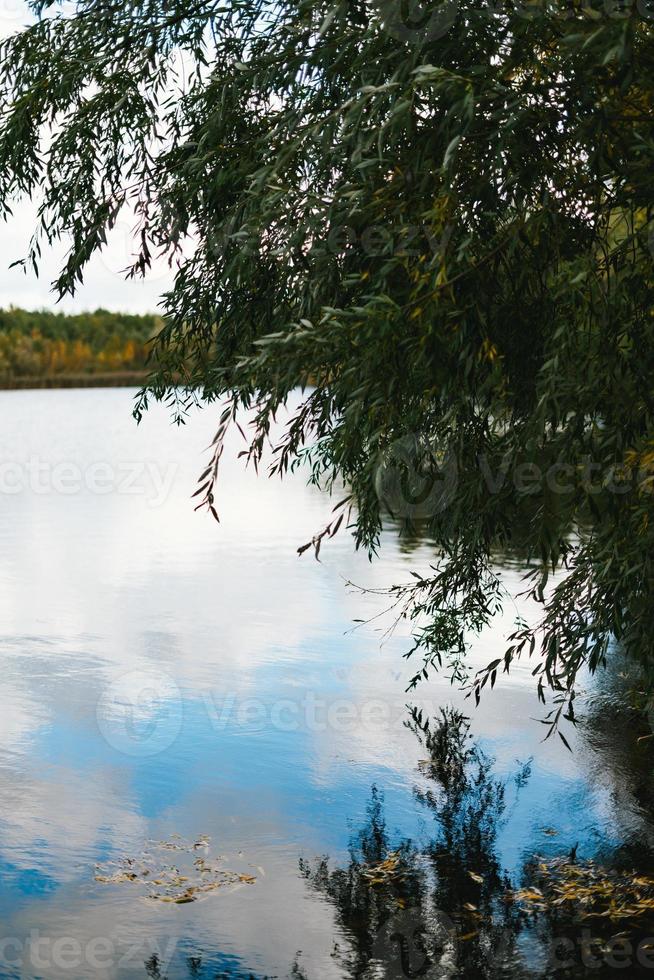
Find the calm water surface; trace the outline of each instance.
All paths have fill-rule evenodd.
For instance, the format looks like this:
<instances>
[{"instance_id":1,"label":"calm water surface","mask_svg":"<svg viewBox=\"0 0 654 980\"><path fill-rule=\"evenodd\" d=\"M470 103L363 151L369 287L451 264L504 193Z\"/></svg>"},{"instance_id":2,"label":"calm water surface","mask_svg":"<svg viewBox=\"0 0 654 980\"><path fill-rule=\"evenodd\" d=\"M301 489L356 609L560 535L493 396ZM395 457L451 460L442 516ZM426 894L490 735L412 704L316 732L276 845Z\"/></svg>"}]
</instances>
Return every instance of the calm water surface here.
<instances>
[{"instance_id":1,"label":"calm water surface","mask_svg":"<svg viewBox=\"0 0 654 980\"><path fill-rule=\"evenodd\" d=\"M382 611L383 598L355 594L346 582L380 590L430 563L429 545L403 543L390 528L372 566L342 533L323 550L320 563L295 551L327 522L332 504L296 475L283 484L258 479L235 459L240 439L230 441L221 478L220 525L194 511L190 498L218 413L207 409L176 430L159 407L137 429L130 416L133 391L119 390L0 392L0 677L0 975L4 977L348 977L558 975L547 930L527 918L505 923L500 888L520 884L531 856L567 854L644 866L649 863L650 758L632 754L635 736L616 713L612 694L602 691L566 750L558 738L545 742L529 664L519 666L476 711L442 678L433 679L409 699L406 627L381 643L384 620L354 629L352 621ZM431 718L451 704L471 714L467 777L457 793L440 793L425 759L425 740L407 726L407 699ZM147 897L166 888L139 881L101 882L131 865L200 882L198 858L225 871L223 886L183 905ZM450 931L440 962L426 969L412 934L417 920L443 913ZM399 849L407 872L388 886L370 886L360 873ZM473 663L492 660L521 607L515 607L473 649ZM484 909L485 925L463 922L462 900ZM519 572L506 566L504 580L518 592Z\"/></svg>"}]
</instances>

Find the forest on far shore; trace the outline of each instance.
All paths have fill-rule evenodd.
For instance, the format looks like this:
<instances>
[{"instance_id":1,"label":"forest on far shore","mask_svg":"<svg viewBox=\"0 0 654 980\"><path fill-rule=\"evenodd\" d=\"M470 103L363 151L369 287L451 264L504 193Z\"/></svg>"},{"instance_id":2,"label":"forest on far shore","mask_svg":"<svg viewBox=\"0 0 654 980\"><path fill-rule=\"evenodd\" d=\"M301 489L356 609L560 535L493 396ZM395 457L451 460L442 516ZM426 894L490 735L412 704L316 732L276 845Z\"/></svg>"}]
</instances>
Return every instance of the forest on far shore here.
<instances>
[{"instance_id":1,"label":"forest on far shore","mask_svg":"<svg viewBox=\"0 0 654 980\"><path fill-rule=\"evenodd\" d=\"M0 310L0 387L22 386L29 382L48 384L64 383L67 378L88 378L88 384L107 376L117 384L122 376L127 382L145 374L150 340L161 328L161 318L155 314L139 315L112 312L101 309L73 315L48 311L29 311L12 307Z\"/></svg>"}]
</instances>

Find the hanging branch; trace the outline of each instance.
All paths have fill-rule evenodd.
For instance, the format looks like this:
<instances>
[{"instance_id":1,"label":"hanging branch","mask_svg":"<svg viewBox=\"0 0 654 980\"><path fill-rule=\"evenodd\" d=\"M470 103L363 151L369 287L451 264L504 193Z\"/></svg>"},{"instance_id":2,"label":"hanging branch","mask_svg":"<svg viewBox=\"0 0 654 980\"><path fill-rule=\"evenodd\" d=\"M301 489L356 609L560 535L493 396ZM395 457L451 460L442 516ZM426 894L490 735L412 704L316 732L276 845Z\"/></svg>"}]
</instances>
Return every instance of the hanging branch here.
<instances>
[{"instance_id":1,"label":"hanging branch","mask_svg":"<svg viewBox=\"0 0 654 980\"><path fill-rule=\"evenodd\" d=\"M214 503L215 497L215 487L217 482L220 460L223 454L225 437L230 424L235 418L235 404L224 409L220 417L218 429L209 447L212 451L211 462L198 479L199 487L191 497L205 494L193 510L197 511L202 508L206 508L219 524L220 520Z\"/></svg>"},{"instance_id":2,"label":"hanging branch","mask_svg":"<svg viewBox=\"0 0 654 980\"><path fill-rule=\"evenodd\" d=\"M325 537L333 538L338 531L346 514L342 513L336 518L332 519L321 532L313 536L311 540L305 544L297 548L298 555L301 555L310 548L314 547L314 557L319 561L319 555L322 542ZM349 495L334 506L332 513L337 511L353 498ZM351 505L347 512L348 521L351 513Z\"/></svg>"}]
</instances>

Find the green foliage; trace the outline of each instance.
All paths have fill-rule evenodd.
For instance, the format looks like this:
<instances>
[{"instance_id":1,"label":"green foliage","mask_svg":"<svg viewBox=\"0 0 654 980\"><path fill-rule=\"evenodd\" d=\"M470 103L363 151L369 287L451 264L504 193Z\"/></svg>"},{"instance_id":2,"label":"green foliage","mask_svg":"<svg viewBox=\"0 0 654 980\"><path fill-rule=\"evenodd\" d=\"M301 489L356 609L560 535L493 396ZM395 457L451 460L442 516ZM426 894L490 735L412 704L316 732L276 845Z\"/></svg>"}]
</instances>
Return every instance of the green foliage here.
<instances>
[{"instance_id":1,"label":"green foliage","mask_svg":"<svg viewBox=\"0 0 654 980\"><path fill-rule=\"evenodd\" d=\"M651 475L654 462L654 285L650 236L654 163L654 46L648 5L572 1L566 6L426 2L423 24L403 23L397 8L384 2L255 0L181 2L80 0L70 8L36 1L37 22L2 43L0 54L0 203L24 193L40 195L39 227L27 261L37 266L42 245L67 234L73 243L56 289L71 293L124 206L137 212L135 275L161 252L176 266L175 286L163 298L165 322L158 339L158 363L136 411L139 417L151 396L170 399L179 414L198 389L205 399L229 398L202 500L212 507L223 429L240 405L256 408L249 455L258 460L276 412L298 382L306 384L304 399L276 446L275 473L308 459L313 480L327 487L346 482L356 542L374 552L385 508L407 523L420 523L437 544L434 574L400 590L401 614L421 623L415 642L425 670L450 658L460 676L468 635L488 622L504 596L491 567L495 548L519 548L533 574L526 587L543 609L541 628L520 624L505 656L476 678L477 691L523 652L534 656L539 688L557 690L554 718L571 713L575 679L581 667L602 665L614 637L651 673L652 550ZM415 484L432 486L446 468L456 488L416 503Z\"/></svg>"},{"instance_id":2,"label":"green foliage","mask_svg":"<svg viewBox=\"0 0 654 980\"><path fill-rule=\"evenodd\" d=\"M162 326L160 318L153 315L140 316L114 313L99 309L94 312L72 315L47 311L26 311L12 307L7 310L0 310L0 381L9 384L14 380L24 378L36 379L41 378L55 379L60 376L85 373L109 374L118 371L138 371L144 374L148 363L151 346L149 342Z\"/></svg>"}]
</instances>

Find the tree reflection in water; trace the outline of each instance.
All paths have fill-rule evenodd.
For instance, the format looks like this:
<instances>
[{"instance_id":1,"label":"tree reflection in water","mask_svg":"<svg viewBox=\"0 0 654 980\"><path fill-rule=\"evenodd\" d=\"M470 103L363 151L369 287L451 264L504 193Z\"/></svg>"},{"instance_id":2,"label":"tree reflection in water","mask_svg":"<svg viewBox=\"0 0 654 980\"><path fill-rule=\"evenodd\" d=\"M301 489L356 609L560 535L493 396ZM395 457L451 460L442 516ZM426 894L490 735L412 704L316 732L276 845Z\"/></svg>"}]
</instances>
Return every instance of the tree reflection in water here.
<instances>
[{"instance_id":1,"label":"tree reflection in water","mask_svg":"<svg viewBox=\"0 0 654 980\"><path fill-rule=\"evenodd\" d=\"M365 980L413 978L488 980L507 978L562 978L654 975L654 881L625 873L622 848L601 855L608 864L577 864L574 852L547 866L535 855L525 863L517 881L512 881L497 857L497 835L509 816L509 797L519 793L531 776L530 762L518 767L511 779L501 780L493 772L494 761L470 737L468 718L451 708L430 724L416 711L408 724L424 746L426 758L419 764L425 781L414 793L433 818L429 843L421 847L406 839L394 851L385 825L383 795L373 787L365 825L352 840L348 867L331 869L327 859L300 867L307 881L333 903L340 926L351 939L351 949L341 955L345 976ZM562 901L556 887L564 878L579 890L573 901ZM374 877L374 871L391 853L398 858L395 872ZM529 906L516 899L515 885L526 885L536 902ZM592 899L580 895L588 883L597 889ZM641 908L632 918L624 913L629 905ZM606 914L608 905L618 914Z\"/></svg>"},{"instance_id":2,"label":"tree reflection in water","mask_svg":"<svg viewBox=\"0 0 654 980\"><path fill-rule=\"evenodd\" d=\"M333 902L342 929L352 937L352 949L341 955L348 976L355 978L470 977L515 976L518 957L515 947L520 928L520 916L504 897L511 886L496 857L496 839L507 810L507 784L492 773L493 762L471 738L467 717L450 708L432 724L415 711L408 724L423 745L426 757L420 766L427 785L415 789L416 796L434 818L429 845L419 848L409 839L392 848L385 822L383 795L373 786L365 826L352 838L348 867L331 869L327 858L313 864L301 862L301 870L309 883ZM397 858L397 871L374 878L374 871L391 853ZM529 763L516 772L513 785L519 791L529 777Z\"/></svg>"},{"instance_id":3,"label":"tree reflection in water","mask_svg":"<svg viewBox=\"0 0 654 980\"><path fill-rule=\"evenodd\" d=\"M641 893L651 895L652 915L621 923L608 915L588 919L589 905L556 902L556 868L571 870L569 859L553 865L553 875L535 856L526 862L517 881L511 879L498 860L497 835L510 816L511 796L515 799L531 776L530 762L519 766L510 778L500 779L494 772L494 762L471 737L467 718L452 708L430 722L414 711L407 724L425 749L415 794L431 818L427 843L392 839L386 825L383 793L373 785L364 824L351 838L347 865L333 868L328 857L313 861L300 860L300 871L309 886L327 900L334 911L340 934L347 937L347 947L334 946L334 966L347 980L450 980L498 980L529 977L544 980L584 977L654 977L654 887ZM602 888L615 889L615 902L623 908L627 893L639 879L587 863L575 866L582 882L588 870ZM254 974L241 970L241 964L188 958L188 976L257 980ZM516 898L515 887L543 888L542 899L529 908ZM321 980L305 973L300 962L291 963L285 976L299 980ZM145 967L151 980L166 980L154 957ZM611 866L620 867L621 849L617 848Z\"/></svg>"}]
</instances>

